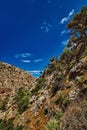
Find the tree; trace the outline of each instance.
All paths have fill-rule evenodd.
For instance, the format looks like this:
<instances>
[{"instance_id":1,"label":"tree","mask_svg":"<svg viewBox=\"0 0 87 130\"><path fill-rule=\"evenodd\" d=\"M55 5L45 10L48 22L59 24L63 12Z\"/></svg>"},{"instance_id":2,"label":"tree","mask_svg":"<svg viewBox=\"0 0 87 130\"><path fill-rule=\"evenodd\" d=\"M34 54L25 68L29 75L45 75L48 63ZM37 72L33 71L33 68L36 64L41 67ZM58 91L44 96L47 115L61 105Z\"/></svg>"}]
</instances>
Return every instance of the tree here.
<instances>
[{"instance_id":1,"label":"tree","mask_svg":"<svg viewBox=\"0 0 87 130\"><path fill-rule=\"evenodd\" d=\"M67 46L69 47L75 44L75 45L82 41L83 39L84 41L86 37L87 40L87 6L85 7L83 7L81 11L74 16L72 20L68 23L67 28L71 30L70 31L71 37Z\"/></svg>"}]
</instances>

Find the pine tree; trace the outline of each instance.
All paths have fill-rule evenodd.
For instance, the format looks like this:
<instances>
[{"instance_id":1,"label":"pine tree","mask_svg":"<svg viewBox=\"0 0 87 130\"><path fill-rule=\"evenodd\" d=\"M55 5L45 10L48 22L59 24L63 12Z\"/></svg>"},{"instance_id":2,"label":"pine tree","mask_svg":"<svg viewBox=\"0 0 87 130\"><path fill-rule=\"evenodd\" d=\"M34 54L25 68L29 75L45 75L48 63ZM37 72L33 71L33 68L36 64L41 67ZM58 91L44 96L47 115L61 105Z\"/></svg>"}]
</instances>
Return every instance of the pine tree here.
<instances>
[{"instance_id":1,"label":"pine tree","mask_svg":"<svg viewBox=\"0 0 87 130\"><path fill-rule=\"evenodd\" d=\"M87 42L87 6L85 7L83 7L81 11L74 16L72 20L68 23L67 28L71 30L70 31L71 37L67 46L67 47L71 47L81 42L84 42L86 40Z\"/></svg>"}]
</instances>

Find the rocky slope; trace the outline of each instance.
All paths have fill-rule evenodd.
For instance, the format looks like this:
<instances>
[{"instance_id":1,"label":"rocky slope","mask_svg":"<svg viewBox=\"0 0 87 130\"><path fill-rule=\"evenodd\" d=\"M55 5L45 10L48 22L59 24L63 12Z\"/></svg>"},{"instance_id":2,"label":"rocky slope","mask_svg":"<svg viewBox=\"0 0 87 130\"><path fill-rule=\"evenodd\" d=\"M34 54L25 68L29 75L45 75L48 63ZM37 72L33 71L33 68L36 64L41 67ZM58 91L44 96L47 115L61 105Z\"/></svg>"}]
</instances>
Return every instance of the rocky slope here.
<instances>
[{"instance_id":1,"label":"rocky slope","mask_svg":"<svg viewBox=\"0 0 87 130\"><path fill-rule=\"evenodd\" d=\"M16 67L6 63L0 62L0 119L3 119L8 118L6 119L14 118L16 116L17 112L17 108L15 103L14 98L19 89L23 87L24 91L29 91L27 90L31 89L31 83L32 85L35 81L35 78L33 76L26 72L18 68L16 68Z\"/></svg>"},{"instance_id":2,"label":"rocky slope","mask_svg":"<svg viewBox=\"0 0 87 130\"><path fill-rule=\"evenodd\" d=\"M87 130L87 35L84 31L84 35L82 35L84 24L86 29L84 30L87 30L87 22L83 22L83 21L87 20L87 7L84 7L81 12L76 15L73 20L68 26L68 27L72 27L72 32L76 27L75 34L79 25L79 35L74 36L76 37L71 37L69 42L67 46L64 50L59 59L55 58L51 58L48 66L44 71L42 75L37 79L36 80L31 76L25 72L4 63L1 63L0 68L0 86L1 84L0 93L1 97L0 110L0 130ZM81 25L77 24L78 18L80 24ZM4 68L6 67L7 69Z\"/></svg>"}]
</instances>

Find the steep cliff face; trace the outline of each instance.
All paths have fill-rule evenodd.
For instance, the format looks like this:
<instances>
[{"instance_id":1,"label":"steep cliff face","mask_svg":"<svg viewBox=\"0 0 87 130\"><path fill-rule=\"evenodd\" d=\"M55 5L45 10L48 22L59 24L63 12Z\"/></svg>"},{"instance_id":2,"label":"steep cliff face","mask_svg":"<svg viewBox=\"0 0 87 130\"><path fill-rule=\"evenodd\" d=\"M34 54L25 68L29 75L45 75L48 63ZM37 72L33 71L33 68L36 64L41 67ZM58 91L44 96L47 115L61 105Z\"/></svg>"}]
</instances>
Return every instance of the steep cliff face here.
<instances>
[{"instance_id":1,"label":"steep cliff face","mask_svg":"<svg viewBox=\"0 0 87 130\"><path fill-rule=\"evenodd\" d=\"M78 29L78 24L76 27L75 25L79 18L84 14L84 18L80 22L80 31L82 30L82 32L78 32L76 32L80 34L75 36L77 37L71 37L71 38L67 46L64 50L59 59L53 58L51 59L49 64L47 68L45 69L43 73L38 79L34 79L32 76L25 72L21 70L10 65L4 63L0 63L0 130L87 130L87 35L86 31L85 33L84 32L83 27L87 28L87 22L82 22L86 20L87 20L87 13L84 12L87 8L83 8L81 12L76 16L73 18L74 22L71 22L68 26L68 27L72 27ZM84 35L81 34L83 33L85 34ZM72 28L71 31L73 31ZM82 24L84 23L85 25Z\"/></svg>"}]
</instances>

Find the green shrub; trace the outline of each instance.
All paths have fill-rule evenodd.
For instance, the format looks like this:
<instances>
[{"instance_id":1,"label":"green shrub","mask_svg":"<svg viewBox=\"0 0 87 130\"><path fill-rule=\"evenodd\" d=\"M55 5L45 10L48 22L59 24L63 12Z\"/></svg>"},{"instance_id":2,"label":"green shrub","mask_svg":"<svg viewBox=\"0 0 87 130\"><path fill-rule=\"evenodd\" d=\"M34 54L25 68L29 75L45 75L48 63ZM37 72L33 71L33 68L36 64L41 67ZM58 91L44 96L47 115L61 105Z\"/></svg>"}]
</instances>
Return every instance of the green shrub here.
<instances>
[{"instance_id":1,"label":"green shrub","mask_svg":"<svg viewBox=\"0 0 87 130\"><path fill-rule=\"evenodd\" d=\"M63 115L63 112L61 111L57 113L55 117L58 121L60 120Z\"/></svg>"},{"instance_id":2,"label":"green shrub","mask_svg":"<svg viewBox=\"0 0 87 130\"><path fill-rule=\"evenodd\" d=\"M46 130L57 130L59 126L58 120L57 122L54 118L53 120L51 120L47 123L46 128Z\"/></svg>"},{"instance_id":3,"label":"green shrub","mask_svg":"<svg viewBox=\"0 0 87 130\"><path fill-rule=\"evenodd\" d=\"M63 100L64 100L64 96L60 93L58 96L58 98L56 98L54 102L57 104L55 105L59 105L62 104Z\"/></svg>"},{"instance_id":4,"label":"green shrub","mask_svg":"<svg viewBox=\"0 0 87 130\"><path fill-rule=\"evenodd\" d=\"M21 89L20 87L14 99L18 106L18 111L20 114L24 112L28 107L29 101L29 91L23 89L25 88L21 87Z\"/></svg>"},{"instance_id":5,"label":"green shrub","mask_svg":"<svg viewBox=\"0 0 87 130\"><path fill-rule=\"evenodd\" d=\"M20 125L21 126L17 126L16 129L17 130L24 130L24 126Z\"/></svg>"},{"instance_id":6,"label":"green shrub","mask_svg":"<svg viewBox=\"0 0 87 130\"><path fill-rule=\"evenodd\" d=\"M82 84L84 80L83 77L81 77L78 79L78 83L81 84Z\"/></svg>"},{"instance_id":7,"label":"green shrub","mask_svg":"<svg viewBox=\"0 0 87 130\"><path fill-rule=\"evenodd\" d=\"M63 52L60 56L61 61L62 60L65 60L66 62L70 62L71 58L74 53L74 50L69 49L66 47Z\"/></svg>"},{"instance_id":8,"label":"green shrub","mask_svg":"<svg viewBox=\"0 0 87 130\"><path fill-rule=\"evenodd\" d=\"M2 101L2 105L0 106L0 110L5 111L6 109L7 104L8 102L8 98L7 97Z\"/></svg>"},{"instance_id":9,"label":"green shrub","mask_svg":"<svg viewBox=\"0 0 87 130\"><path fill-rule=\"evenodd\" d=\"M13 123L13 119L9 119L8 121L6 120L0 120L0 130L13 130L14 126Z\"/></svg>"},{"instance_id":10,"label":"green shrub","mask_svg":"<svg viewBox=\"0 0 87 130\"><path fill-rule=\"evenodd\" d=\"M54 102L57 106L58 104L60 108L61 108L64 112L67 107L71 102L70 98L65 96L61 94L59 96Z\"/></svg>"},{"instance_id":11,"label":"green shrub","mask_svg":"<svg viewBox=\"0 0 87 130\"><path fill-rule=\"evenodd\" d=\"M51 74L52 72L56 70L55 67L56 66L47 68L47 74Z\"/></svg>"},{"instance_id":12,"label":"green shrub","mask_svg":"<svg viewBox=\"0 0 87 130\"><path fill-rule=\"evenodd\" d=\"M63 103L67 108L68 103L69 105L71 101L70 98L66 97L63 102Z\"/></svg>"},{"instance_id":13,"label":"green shrub","mask_svg":"<svg viewBox=\"0 0 87 130\"><path fill-rule=\"evenodd\" d=\"M57 106L61 101L61 99L60 98L56 98L58 99L54 99L56 100L54 101Z\"/></svg>"}]
</instances>

